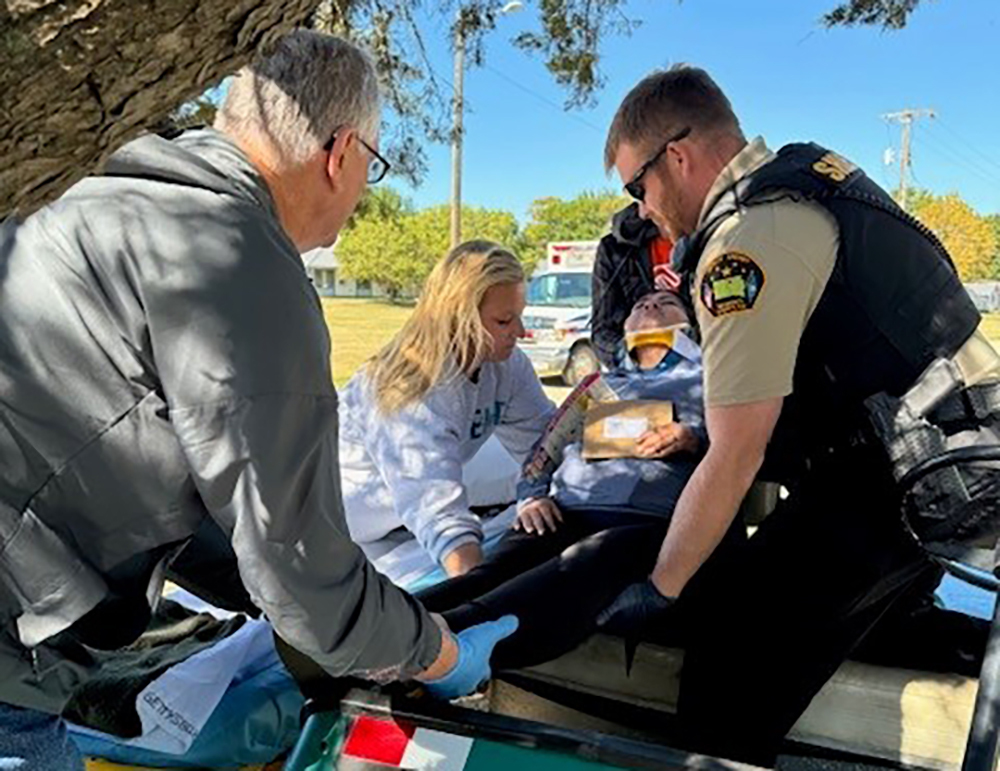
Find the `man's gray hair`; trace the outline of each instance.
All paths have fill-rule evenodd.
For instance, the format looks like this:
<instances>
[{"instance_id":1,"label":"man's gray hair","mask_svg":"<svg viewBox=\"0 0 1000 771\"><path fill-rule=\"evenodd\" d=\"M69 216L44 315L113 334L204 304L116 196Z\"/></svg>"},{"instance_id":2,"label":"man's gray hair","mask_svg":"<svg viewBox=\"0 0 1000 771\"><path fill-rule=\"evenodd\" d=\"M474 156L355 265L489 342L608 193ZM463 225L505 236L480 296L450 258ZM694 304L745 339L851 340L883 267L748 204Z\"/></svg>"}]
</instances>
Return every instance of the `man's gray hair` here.
<instances>
[{"instance_id":1,"label":"man's gray hair","mask_svg":"<svg viewBox=\"0 0 1000 771\"><path fill-rule=\"evenodd\" d=\"M655 152L656 147L684 128L690 127L692 138L699 140L725 134L742 139L740 124L727 97L705 70L685 64L679 64L665 70L658 70L645 77L627 94L613 118L607 137L604 154L605 170L611 170L622 144L633 145L646 152Z\"/></svg>"},{"instance_id":2,"label":"man's gray hair","mask_svg":"<svg viewBox=\"0 0 1000 771\"><path fill-rule=\"evenodd\" d=\"M356 46L338 37L309 30L296 30L282 36L266 54L258 57L234 77L215 122L216 128L239 137L267 141L288 161L295 163L303 162L320 150L338 128L344 126L356 128L367 141L374 142L378 131L380 112L377 74L369 56Z\"/></svg>"}]
</instances>

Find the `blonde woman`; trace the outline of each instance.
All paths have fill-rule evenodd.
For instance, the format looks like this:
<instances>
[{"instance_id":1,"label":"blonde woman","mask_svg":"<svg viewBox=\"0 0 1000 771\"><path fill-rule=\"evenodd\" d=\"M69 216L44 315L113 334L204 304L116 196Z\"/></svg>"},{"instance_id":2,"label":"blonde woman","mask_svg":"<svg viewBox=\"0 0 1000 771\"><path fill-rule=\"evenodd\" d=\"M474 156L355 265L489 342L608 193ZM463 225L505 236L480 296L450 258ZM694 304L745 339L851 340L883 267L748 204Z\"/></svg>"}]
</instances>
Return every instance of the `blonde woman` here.
<instances>
[{"instance_id":1,"label":"blonde woman","mask_svg":"<svg viewBox=\"0 0 1000 771\"><path fill-rule=\"evenodd\" d=\"M483 527L480 518L470 511L461 469L493 433L518 463L525 457L541 433L554 408L542 390L529 360L515 345L524 332L521 317L525 303L524 272L518 259L502 246L486 241L470 241L456 247L433 270L412 316L395 338L355 375L341 394L340 462L344 502L351 535L379 570L399 585L411 587L440 566L449 577L463 574L483 561Z\"/></svg>"}]
</instances>

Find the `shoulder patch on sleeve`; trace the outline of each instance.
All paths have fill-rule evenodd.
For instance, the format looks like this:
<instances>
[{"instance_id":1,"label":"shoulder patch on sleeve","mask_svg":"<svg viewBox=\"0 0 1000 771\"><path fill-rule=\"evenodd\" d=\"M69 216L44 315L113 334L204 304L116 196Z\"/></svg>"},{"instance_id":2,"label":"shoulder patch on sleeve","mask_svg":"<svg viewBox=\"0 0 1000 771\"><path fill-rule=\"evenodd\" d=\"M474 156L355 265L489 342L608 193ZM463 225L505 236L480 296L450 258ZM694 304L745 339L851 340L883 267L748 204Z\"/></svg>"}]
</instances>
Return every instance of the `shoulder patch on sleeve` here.
<instances>
[{"instance_id":1,"label":"shoulder patch on sleeve","mask_svg":"<svg viewBox=\"0 0 1000 771\"><path fill-rule=\"evenodd\" d=\"M764 272L756 262L747 254L739 251L729 251L713 259L707 267L702 278L699 291L701 303L713 316L717 317L752 309L759 296L765 282Z\"/></svg>"}]
</instances>

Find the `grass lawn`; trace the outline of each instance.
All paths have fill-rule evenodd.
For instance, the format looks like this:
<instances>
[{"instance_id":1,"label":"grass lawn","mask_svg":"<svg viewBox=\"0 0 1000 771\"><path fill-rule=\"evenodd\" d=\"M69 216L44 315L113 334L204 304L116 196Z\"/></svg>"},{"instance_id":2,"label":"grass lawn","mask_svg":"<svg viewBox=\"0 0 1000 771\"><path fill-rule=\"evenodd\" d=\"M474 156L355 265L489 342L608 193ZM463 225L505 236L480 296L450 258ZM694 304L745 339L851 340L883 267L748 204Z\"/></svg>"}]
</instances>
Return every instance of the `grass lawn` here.
<instances>
[{"instance_id":1,"label":"grass lawn","mask_svg":"<svg viewBox=\"0 0 1000 771\"><path fill-rule=\"evenodd\" d=\"M395 305L383 300L346 298L322 298L324 315L332 338L332 365L334 381L338 387L342 386L363 362L372 355L394 335L412 312L412 307L404 305ZM1000 313L984 314L982 329L988 338L1000 348ZM550 396L557 399L563 395L563 389L554 388Z\"/></svg>"},{"instance_id":2,"label":"grass lawn","mask_svg":"<svg viewBox=\"0 0 1000 771\"><path fill-rule=\"evenodd\" d=\"M401 327L412 311L412 306L391 304L386 300L345 298L321 298L325 320L330 331L332 343L331 365L335 384L338 388L343 386L360 365L381 348ZM557 378L543 381L544 388L550 397L558 404L571 391Z\"/></svg>"},{"instance_id":3,"label":"grass lawn","mask_svg":"<svg viewBox=\"0 0 1000 771\"><path fill-rule=\"evenodd\" d=\"M332 345L331 363L334 382L339 387L345 384L358 367L390 340L401 327L412 311L411 306L393 304L383 300L354 298L322 298L324 317L331 335Z\"/></svg>"}]
</instances>

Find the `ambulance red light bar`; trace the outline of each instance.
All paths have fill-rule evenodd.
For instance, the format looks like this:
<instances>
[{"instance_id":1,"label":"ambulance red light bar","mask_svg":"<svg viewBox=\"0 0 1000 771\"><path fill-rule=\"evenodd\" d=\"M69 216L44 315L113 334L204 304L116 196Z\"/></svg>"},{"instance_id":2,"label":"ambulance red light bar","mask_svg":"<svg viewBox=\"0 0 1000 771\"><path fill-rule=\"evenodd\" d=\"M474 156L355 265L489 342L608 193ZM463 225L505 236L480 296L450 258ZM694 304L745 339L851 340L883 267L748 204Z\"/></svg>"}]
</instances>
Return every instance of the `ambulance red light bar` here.
<instances>
[{"instance_id":1,"label":"ambulance red light bar","mask_svg":"<svg viewBox=\"0 0 1000 771\"><path fill-rule=\"evenodd\" d=\"M570 250L572 246L568 244L551 244L549 248L551 252L550 261L551 265L560 265L562 262L562 252Z\"/></svg>"},{"instance_id":2,"label":"ambulance red light bar","mask_svg":"<svg viewBox=\"0 0 1000 771\"><path fill-rule=\"evenodd\" d=\"M550 242L547 246L547 265L551 268L567 269L574 268L589 268L593 263L599 245L599 241L566 241L564 242Z\"/></svg>"}]
</instances>

